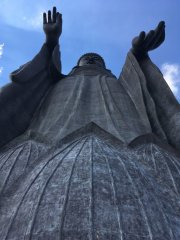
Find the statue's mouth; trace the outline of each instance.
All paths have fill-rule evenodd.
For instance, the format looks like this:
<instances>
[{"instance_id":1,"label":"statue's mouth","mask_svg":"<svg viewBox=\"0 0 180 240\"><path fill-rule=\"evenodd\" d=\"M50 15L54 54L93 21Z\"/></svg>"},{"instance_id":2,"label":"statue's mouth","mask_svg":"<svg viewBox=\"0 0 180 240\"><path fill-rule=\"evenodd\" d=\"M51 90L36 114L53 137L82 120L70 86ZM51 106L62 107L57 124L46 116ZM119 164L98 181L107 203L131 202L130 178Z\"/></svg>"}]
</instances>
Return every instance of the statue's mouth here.
<instances>
[{"instance_id":1,"label":"statue's mouth","mask_svg":"<svg viewBox=\"0 0 180 240\"><path fill-rule=\"evenodd\" d=\"M85 64L97 64L93 61L89 61Z\"/></svg>"}]
</instances>

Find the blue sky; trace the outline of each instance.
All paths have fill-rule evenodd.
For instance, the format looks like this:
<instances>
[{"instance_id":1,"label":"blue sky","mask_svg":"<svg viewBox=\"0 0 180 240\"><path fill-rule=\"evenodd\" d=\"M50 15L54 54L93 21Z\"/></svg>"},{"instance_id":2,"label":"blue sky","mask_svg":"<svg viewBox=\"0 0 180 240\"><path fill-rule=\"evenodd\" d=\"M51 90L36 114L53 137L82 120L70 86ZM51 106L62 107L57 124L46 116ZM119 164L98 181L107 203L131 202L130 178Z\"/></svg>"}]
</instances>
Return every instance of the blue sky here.
<instances>
[{"instance_id":1,"label":"blue sky","mask_svg":"<svg viewBox=\"0 0 180 240\"><path fill-rule=\"evenodd\" d=\"M131 46L131 40L143 30L148 31L156 27L159 21L164 20L166 23L166 39L163 45L150 54L151 57L155 64L162 70L167 81L179 101L180 99L180 29L179 24L180 22L180 13L179 15L180 4L180 0L153 0L149 1L143 0L128 0L124 1L116 0L50 0L0 0L0 87L9 82L9 73L28 61L32 59L39 50L45 39L42 27L42 12L56 6L63 15L63 33L60 40L62 60L63 73L66 74L75 66L78 59L81 55L87 52L96 52L103 56L106 62L107 68L111 69L116 76L119 76L127 53Z\"/></svg>"}]
</instances>

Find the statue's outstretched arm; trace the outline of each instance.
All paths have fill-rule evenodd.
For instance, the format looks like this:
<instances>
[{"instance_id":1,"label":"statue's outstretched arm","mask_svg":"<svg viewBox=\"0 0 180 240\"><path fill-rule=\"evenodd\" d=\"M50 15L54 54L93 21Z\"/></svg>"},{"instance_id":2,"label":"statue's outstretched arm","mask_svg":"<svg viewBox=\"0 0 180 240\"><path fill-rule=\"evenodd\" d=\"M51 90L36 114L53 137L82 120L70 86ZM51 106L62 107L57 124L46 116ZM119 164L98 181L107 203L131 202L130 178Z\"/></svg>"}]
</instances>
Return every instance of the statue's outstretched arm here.
<instances>
[{"instance_id":1,"label":"statue's outstretched arm","mask_svg":"<svg viewBox=\"0 0 180 240\"><path fill-rule=\"evenodd\" d=\"M61 14L56 12L56 8L53 8L53 11L48 11L48 14L44 13L43 18L43 28L46 35L46 41L41 50L34 58L34 59L21 67L17 70L12 73L11 76L12 83L9 84L0 89L0 147L4 145L10 141L14 138L23 133L27 128L31 120L36 109L43 98L45 94L51 87L53 83L63 78L61 71L60 57L58 41L62 31L62 19Z\"/></svg>"},{"instance_id":2,"label":"statue's outstretched arm","mask_svg":"<svg viewBox=\"0 0 180 240\"><path fill-rule=\"evenodd\" d=\"M43 15L43 29L45 33L46 39L40 51L32 60L27 63L23 65L18 69L11 73L10 77L13 82L22 83L22 84L26 82L31 81L39 74L42 72L45 72L49 74L49 82L52 83L58 81L65 76L61 73L61 63L59 47L59 38L62 32L62 15L56 11L56 8L54 7L52 12L49 10L47 14L45 12Z\"/></svg>"},{"instance_id":3,"label":"statue's outstretched arm","mask_svg":"<svg viewBox=\"0 0 180 240\"><path fill-rule=\"evenodd\" d=\"M178 148L180 148L180 105L167 84L162 74L158 68L151 60L148 54L148 52L157 48L162 44L165 39L165 22L160 22L155 30L151 30L149 33L141 32L138 37L134 38L132 42L132 47L131 51L136 58L143 73L145 77L146 81L147 88L151 96L154 101L158 117L161 124L169 140L172 144Z\"/></svg>"}]
</instances>

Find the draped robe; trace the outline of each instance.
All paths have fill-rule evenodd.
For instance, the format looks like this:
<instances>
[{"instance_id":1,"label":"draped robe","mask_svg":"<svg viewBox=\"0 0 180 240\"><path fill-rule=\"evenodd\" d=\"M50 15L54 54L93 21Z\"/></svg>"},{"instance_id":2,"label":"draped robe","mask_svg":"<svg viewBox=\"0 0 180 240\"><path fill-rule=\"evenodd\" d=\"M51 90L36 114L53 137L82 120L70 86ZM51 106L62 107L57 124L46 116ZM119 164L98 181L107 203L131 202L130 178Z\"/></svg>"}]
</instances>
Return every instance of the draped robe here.
<instances>
[{"instance_id":1,"label":"draped robe","mask_svg":"<svg viewBox=\"0 0 180 240\"><path fill-rule=\"evenodd\" d=\"M161 73L149 59L140 65L130 51L118 80L109 70L93 66L76 67L66 76L61 74L59 47L57 45L51 56L45 44L39 54L30 62L11 74L13 83L3 89L0 97L1 115L5 114L5 118L0 118L1 127L0 176L0 223L2 227L0 231L0 239L45 239L176 239L180 238L179 192L180 188L180 156L178 151L179 145L179 106L170 120L164 119L158 111L161 105L148 87L148 82L153 78L164 81ZM177 148L171 147L168 142ZM15 96L14 102L11 96Z\"/></svg>"}]
</instances>

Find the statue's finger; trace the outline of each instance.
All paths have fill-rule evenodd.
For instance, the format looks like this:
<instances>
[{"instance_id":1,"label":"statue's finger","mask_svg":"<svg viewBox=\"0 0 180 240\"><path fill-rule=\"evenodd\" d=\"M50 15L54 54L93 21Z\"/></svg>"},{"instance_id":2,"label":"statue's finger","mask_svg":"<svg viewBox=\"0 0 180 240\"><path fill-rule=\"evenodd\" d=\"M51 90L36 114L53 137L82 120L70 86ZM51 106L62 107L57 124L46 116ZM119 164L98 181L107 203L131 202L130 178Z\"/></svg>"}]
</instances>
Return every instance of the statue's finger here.
<instances>
[{"instance_id":1,"label":"statue's finger","mask_svg":"<svg viewBox=\"0 0 180 240\"><path fill-rule=\"evenodd\" d=\"M160 21L157 27L158 28L164 28L165 26L165 21Z\"/></svg>"},{"instance_id":2,"label":"statue's finger","mask_svg":"<svg viewBox=\"0 0 180 240\"><path fill-rule=\"evenodd\" d=\"M157 36L154 42L151 47L151 50L156 49L158 47L164 42L165 38L165 31L161 31Z\"/></svg>"},{"instance_id":3,"label":"statue's finger","mask_svg":"<svg viewBox=\"0 0 180 240\"><path fill-rule=\"evenodd\" d=\"M158 26L155 31L154 41L151 43L151 50L155 49L156 48L162 44L162 43L165 39L165 24L163 21L159 23Z\"/></svg>"},{"instance_id":4,"label":"statue's finger","mask_svg":"<svg viewBox=\"0 0 180 240\"><path fill-rule=\"evenodd\" d=\"M47 24L47 18L46 13L43 13L43 24Z\"/></svg>"},{"instance_id":5,"label":"statue's finger","mask_svg":"<svg viewBox=\"0 0 180 240\"><path fill-rule=\"evenodd\" d=\"M155 32L154 30L150 30L147 34L145 40L146 42L150 42L154 36Z\"/></svg>"},{"instance_id":6,"label":"statue's finger","mask_svg":"<svg viewBox=\"0 0 180 240\"><path fill-rule=\"evenodd\" d=\"M148 50L149 50L150 47L153 41L155 32L154 30L150 30L146 36L144 42L144 48Z\"/></svg>"},{"instance_id":7,"label":"statue's finger","mask_svg":"<svg viewBox=\"0 0 180 240\"><path fill-rule=\"evenodd\" d=\"M159 31L162 33L160 34L165 34L165 22L160 22L159 27Z\"/></svg>"},{"instance_id":8,"label":"statue's finger","mask_svg":"<svg viewBox=\"0 0 180 240\"><path fill-rule=\"evenodd\" d=\"M161 33L165 31L165 23L166 22L163 21L159 22L159 23L155 30L155 34L158 38L158 34L159 35L163 34Z\"/></svg>"},{"instance_id":9,"label":"statue's finger","mask_svg":"<svg viewBox=\"0 0 180 240\"><path fill-rule=\"evenodd\" d=\"M57 12L56 7L53 7L53 20L52 18L53 22L54 24L56 21L56 16Z\"/></svg>"},{"instance_id":10,"label":"statue's finger","mask_svg":"<svg viewBox=\"0 0 180 240\"><path fill-rule=\"evenodd\" d=\"M49 9L48 14L48 23L51 23L52 22L51 15L51 11Z\"/></svg>"},{"instance_id":11,"label":"statue's finger","mask_svg":"<svg viewBox=\"0 0 180 240\"><path fill-rule=\"evenodd\" d=\"M135 37L132 41L132 46L136 47L140 47L138 46L142 45L143 42L145 37L145 32L143 31L138 35L140 36Z\"/></svg>"},{"instance_id":12,"label":"statue's finger","mask_svg":"<svg viewBox=\"0 0 180 240\"><path fill-rule=\"evenodd\" d=\"M58 24L62 24L62 14L58 12L57 12L56 16Z\"/></svg>"},{"instance_id":13,"label":"statue's finger","mask_svg":"<svg viewBox=\"0 0 180 240\"><path fill-rule=\"evenodd\" d=\"M160 40L155 43L157 44L154 44L153 49L156 49L157 48L164 42L165 38L165 34L162 34L160 38L158 39Z\"/></svg>"},{"instance_id":14,"label":"statue's finger","mask_svg":"<svg viewBox=\"0 0 180 240\"><path fill-rule=\"evenodd\" d=\"M140 31L139 38L139 43L143 42L145 38L146 35L144 31L142 31L141 33Z\"/></svg>"},{"instance_id":15,"label":"statue's finger","mask_svg":"<svg viewBox=\"0 0 180 240\"><path fill-rule=\"evenodd\" d=\"M142 49L144 49L144 43L146 35L146 34L143 30L139 35L138 39L136 44L138 44L136 45Z\"/></svg>"}]
</instances>

